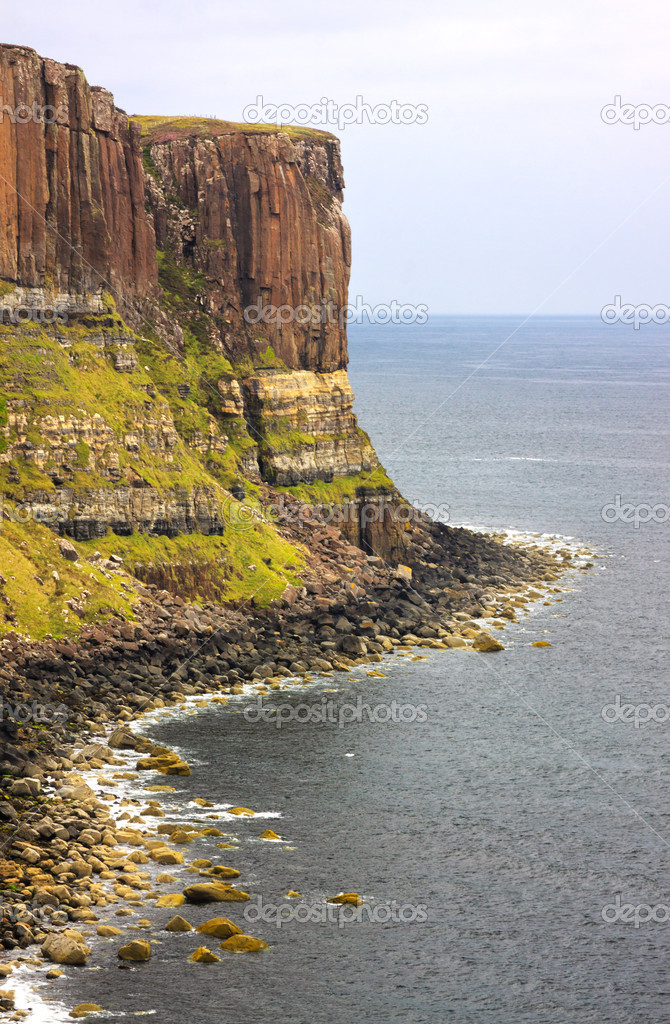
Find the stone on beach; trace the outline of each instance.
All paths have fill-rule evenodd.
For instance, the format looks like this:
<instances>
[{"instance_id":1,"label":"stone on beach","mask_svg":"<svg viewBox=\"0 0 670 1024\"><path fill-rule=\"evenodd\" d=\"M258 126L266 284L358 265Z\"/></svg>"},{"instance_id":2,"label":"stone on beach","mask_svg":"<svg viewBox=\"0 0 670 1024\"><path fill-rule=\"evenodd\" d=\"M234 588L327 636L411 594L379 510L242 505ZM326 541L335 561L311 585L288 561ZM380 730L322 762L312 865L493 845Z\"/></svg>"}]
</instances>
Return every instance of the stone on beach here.
<instances>
[{"instance_id":1,"label":"stone on beach","mask_svg":"<svg viewBox=\"0 0 670 1024\"><path fill-rule=\"evenodd\" d=\"M484 653L501 651L505 649L503 644L485 632L483 632L478 634L473 643L473 648L478 651Z\"/></svg>"},{"instance_id":2,"label":"stone on beach","mask_svg":"<svg viewBox=\"0 0 670 1024\"><path fill-rule=\"evenodd\" d=\"M174 893L172 894L165 894L159 897L155 905L157 907L166 908L177 907L183 905L185 901L185 896L178 893Z\"/></svg>"},{"instance_id":3,"label":"stone on beach","mask_svg":"<svg viewBox=\"0 0 670 1024\"><path fill-rule=\"evenodd\" d=\"M151 955L151 947L149 942L144 940L133 940L120 948L117 953L118 957L126 961L139 962L147 961Z\"/></svg>"},{"instance_id":4,"label":"stone on beach","mask_svg":"<svg viewBox=\"0 0 670 1024\"><path fill-rule=\"evenodd\" d=\"M239 933L232 936L221 943L219 948L228 952L235 953L260 951L271 948L264 941L256 938Z\"/></svg>"},{"instance_id":5,"label":"stone on beach","mask_svg":"<svg viewBox=\"0 0 670 1024\"><path fill-rule=\"evenodd\" d=\"M220 865L218 866L214 866L202 873L212 877L224 878L228 878L230 879L240 877L241 873L238 869Z\"/></svg>"},{"instance_id":6,"label":"stone on beach","mask_svg":"<svg viewBox=\"0 0 670 1024\"><path fill-rule=\"evenodd\" d=\"M91 1003L82 1003L75 1007L70 1011L69 1016L76 1019L84 1018L93 1013L102 1012L102 1007L97 1004Z\"/></svg>"},{"instance_id":7,"label":"stone on beach","mask_svg":"<svg viewBox=\"0 0 670 1024\"><path fill-rule=\"evenodd\" d=\"M242 934L242 930L229 919L222 917L217 917L209 920L200 925L196 928L196 932L213 936L225 940L233 935Z\"/></svg>"},{"instance_id":8,"label":"stone on beach","mask_svg":"<svg viewBox=\"0 0 670 1024\"><path fill-rule=\"evenodd\" d=\"M193 929L193 927L185 918L180 915L175 915L165 926L165 930L171 932L187 932Z\"/></svg>"},{"instance_id":9,"label":"stone on beach","mask_svg":"<svg viewBox=\"0 0 670 1024\"><path fill-rule=\"evenodd\" d=\"M178 851L174 851L170 850L166 847L160 847L151 851L150 856L153 861L161 865L175 865L184 863L184 856Z\"/></svg>"},{"instance_id":10,"label":"stone on beach","mask_svg":"<svg viewBox=\"0 0 670 1024\"><path fill-rule=\"evenodd\" d=\"M66 935L51 933L42 944L41 951L51 962L59 964L76 965L85 965L89 956L84 946Z\"/></svg>"},{"instance_id":11,"label":"stone on beach","mask_svg":"<svg viewBox=\"0 0 670 1024\"><path fill-rule=\"evenodd\" d=\"M220 962L220 958L213 953L208 948L200 946L188 958L189 962L198 963L211 963Z\"/></svg>"},{"instance_id":12,"label":"stone on beach","mask_svg":"<svg viewBox=\"0 0 670 1024\"><path fill-rule=\"evenodd\" d=\"M222 884L202 883L197 883L184 889L184 895L188 901L197 903L222 901L241 902L251 899L248 893L238 890L230 886L226 886Z\"/></svg>"}]
</instances>

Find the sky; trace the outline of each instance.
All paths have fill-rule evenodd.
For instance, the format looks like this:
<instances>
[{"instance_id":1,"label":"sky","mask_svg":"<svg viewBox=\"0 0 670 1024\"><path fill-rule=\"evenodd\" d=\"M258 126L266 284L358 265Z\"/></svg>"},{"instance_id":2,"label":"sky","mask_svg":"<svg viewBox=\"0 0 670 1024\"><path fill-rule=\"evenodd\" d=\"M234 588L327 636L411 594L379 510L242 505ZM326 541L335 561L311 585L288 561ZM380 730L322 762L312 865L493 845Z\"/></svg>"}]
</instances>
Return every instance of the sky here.
<instances>
[{"instance_id":1,"label":"sky","mask_svg":"<svg viewBox=\"0 0 670 1024\"><path fill-rule=\"evenodd\" d=\"M626 303L670 304L668 225L670 221L670 109L670 79L667 74L670 7L664 0L562 0L561 4L524 0L413 0L343 0L332 6L291 0L236 3L201 0L118 0L110 7L77 0L23 4L1 0L3 42L33 46L41 55L82 66L90 83L107 87L127 113L216 116L237 122L259 95L268 104L355 103L357 95L371 107L396 103L428 108L422 124L350 124L339 130L346 182L345 209L353 230L353 262L350 295L373 305L395 302L427 307L431 314L596 315L619 294ZM659 121L636 129L630 123L605 124L600 113L617 95L623 104L656 106Z\"/></svg>"}]
</instances>

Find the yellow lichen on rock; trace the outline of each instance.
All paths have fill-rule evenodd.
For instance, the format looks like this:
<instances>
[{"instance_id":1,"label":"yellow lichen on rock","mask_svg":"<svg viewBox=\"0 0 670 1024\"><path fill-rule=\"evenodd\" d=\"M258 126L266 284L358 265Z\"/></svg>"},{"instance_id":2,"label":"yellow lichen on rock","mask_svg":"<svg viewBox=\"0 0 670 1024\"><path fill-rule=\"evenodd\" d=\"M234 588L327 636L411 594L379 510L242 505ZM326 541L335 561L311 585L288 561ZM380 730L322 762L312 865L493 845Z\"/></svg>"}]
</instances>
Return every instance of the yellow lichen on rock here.
<instances>
[{"instance_id":1,"label":"yellow lichen on rock","mask_svg":"<svg viewBox=\"0 0 670 1024\"><path fill-rule=\"evenodd\" d=\"M200 946L188 958L189 962L198 963L211 963L220 962L220 958L213 953L208 948Z\"/></svg>"},{"instance_id":2,"label":"yellow lichen on rock","mask_svg":"<svg viewBox=\"0 0 670 1024\"><path fill-rule=\"evenodd\" d=\"M184 894L187 900L198 903L203 902L229 901L236 902L246 901L250 899L250 895L231 886L227 886L222 883L197 883L184 889Z\"/></svg>"},{"instance_id":3,"label":"yellow lichen on rock","mask_svg":"<svg viewBox=\"0 0 670 1024\"><path fill-rule=\"evenodd\" d=\"M531 644L531 646L538 648L552 647L553 646L550 642L546 641L536 641Z\"/></svg>"},{"instance_id":4,"label":"yellow lichen on rock","mask_svg":"<svg viewBox=\"0 0 670 1024\"><path fill-rule=\"evenodd\" d=\"M209 920L200 925L196 928L196 932L213 936L224 940L236 934L242 934L242 930L229 919L222 917L217 917Z\"/></svg>"},{"instance_id":5,"label":"yellow lichen on rock","mask_svg":"<svg viewBox=\"0 0 670 1024\"><path fill-rule=\"evenodd\" d=\"M170 894L165 894L159 897L154 906L164 908L177 907L182 905L185 903L185 899L184 895L177 893Z\"/></svg>"},{"instance_id":6,"label":"yellow lichen on rock","mask_svg":"<svg viewBox=\"0 0 670 1024\"><path fill-rule=\"evenodd\" d=\"M239 933L232 936L220 944L220 948L228 952L236 953L258 951L270 948L264 941L256 938Z\"/></svg>"},{"instance_id":7,"label":"yellow lichen on rock","mask_svg":"<svg viewBox=\"0 0 670 1024\"><path fill-rule=\"evenodd\" d=\"M150 851L150 856L153 861L161 865L175 865L184 863L184 857L180 852L171 850L166 847L161 846Z\"/></svg>"},{"instance_id":8,"label":"yellow lichen on rock","mask_svg":"<svg viewBox=\"0 0 670 1024\"><path fill-rule=\"evenodd\" d=\"M97 1004L89 1003L82 1003L75 1007L70 1011L69 1016L76 1019L84 1018L93 1013L103 1012L102 1007Z\"/></svg>"},{"instance_id":9,"label":"yellow lichen on rock","mask_svg":"<svg viewBox=\"0 0 670 1024\"><path fill-rule=\"evenodd\" d=\"M326 899L326 902L334 904L349 905L361 905L363 902L362 898L356 893L342 893L337 896Z\"/></svg>"},{"instance_id":10,"label":"yellow lichen on rock","mask_svg":"<svg viewBox=\"0 0 670 1024\"><path fill-rule=\"evenodd\" d=\"M255 815L254 811L248 808L242 807L237 807L229 809L224 813L240 816L248 816L250 817Z\"/></svg>"},{"instance_id":11,"label":"yellow lichen on rock","mask_svg":"<svg viewBox=\"0 0 670 1024\"><path fill-rule=\"evenodd\" d=\"M473 643L473 648L480 652L491 652L500 651L505 649L503 644L485 632L481 632L477 636Z\"/></svg>"},{"instance_id":12,"label":"yellow lichen on rock","mask_svg":"<svg viewBox=\"0 0 670 1024\"><path fill-rule=\"evenodd\" d=\"M241 873L238 869L220 865L211 868L201 873L211 877L226 878L230 879L240 877Z\"/></svg>"},{"instance_id":13,"label":"yellow lichen on rock","mask_svg":"<svg viewBox=\"0 0 670 1024\"><path fill-rule=\"evenodd\" d=\"M193 927L186 919L179 915L175 915L165 926L165 930L169 932L187 932L193 929Z\"/></svg>"},{"instance_id":14,"label":"yellow lichen on rock","mask_svg":"<svg viewBox=\"0 0 670 1024\"><path fill-rule=\"evenodd\" d=\"M147 961L151 955L151 947L149 942L144 940L134 940L129 943L121 947L118 951L118 957L126 961L139 962Z\"/></svg>"},{"instance_id":15,"label":"yellow lichen on rock","mask_svg":"<svg viewBox=\"0 0 670 1024\"><path fill-rule=\"evenodd\" d=\"M175 843L183 844L192 842L194 837L192 835L181 829L179 829L172 832L170 836L171 841Z\"/></svg>"},{"instance_id":16,"label":"yellow lichen on rock","mask_svg":"<svg viewBox=\"0 0 670 1024\"><path fill-rule=\"evenodd\" d=\"M270 829L266 829L262 834L260 838L264 840L273 841L281 840L281 837L274 832L274 831Z\"/></svg>"}]
</instances>

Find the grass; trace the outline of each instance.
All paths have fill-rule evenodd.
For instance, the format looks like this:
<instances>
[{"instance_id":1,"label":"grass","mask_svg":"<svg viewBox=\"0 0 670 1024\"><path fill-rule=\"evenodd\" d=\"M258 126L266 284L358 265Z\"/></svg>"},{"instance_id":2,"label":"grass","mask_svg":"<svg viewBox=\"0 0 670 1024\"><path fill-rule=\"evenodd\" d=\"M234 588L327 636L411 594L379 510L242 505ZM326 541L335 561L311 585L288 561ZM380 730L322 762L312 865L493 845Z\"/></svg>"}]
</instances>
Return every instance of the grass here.
<instances>
[{"instance_id":1,"label":"grass","mask_svg":"<svg viewBox=\"0 0 670 1024\"><path fill-rule=\"evenodd\" d=\"M299 573L305 565L305 553L279 536L272 526L249 517L239 502L229 501L223 508L225 523L224 536L182 535L172 538L135 534L130 537L112 536L78 545L79 550L98 550L107 555L114 553L123 557L125 567L143 581L156 584L191 600L239 601L253 599L258 606L267 606L274 597L278 599L288 582L300 586Z\"/></svg>"},{"instance_id":2,"label":"grass","mask_svg":"<svg viewBox=\"0 0 670 1024\"><path fill-rule=\"evenodd\" d=\"M292 139L319 139L325 142L336 138L332 133L301 126L287 126L272 124L254 124L233 122L203 117L132 115L131 120L139 124L143 143L149 145L170 141L187 139L195 136L209 138L233 134L275 134L279 132L285 133Z\"/></svg>"},{"instance_id":3,"label":"grass","mask_svg":"<svg viewBox=\"0 0 670 1024\"><path fill-rule=\"evenodd\" d=\"M5 583L0 586L0 635L16 630L39 640L48 634L59 638L77 635L83 624L97 623L112 615L119 614L133 620L132 604L138 599L135 590L123 590L119 577L107 579L100 569L87 563L66 561L60 553L55 535L45 526L32 522L23 525L2 520L0 527L0 567ZM84 614L82 618L65 603L72 598L83 605ZM6 611L12 611L16 617L15 623L6 618Z\"/></svg>"},{"instance_id":4,"label":"grass","mask_svg":"<svg viewBox=\"0 0 670 1024\"><path fill-rule=\"evenodd\" d=\"M369 473L365 472L349 476L335 478L332 482L315 481L309 484L301 484L289 487L282 487L277 489L283 492L294 494L308 504L339 504L348 499L355 499L358 488L375 489L394 489L394 484L381 466Z\"/></svg>"}]
</instances>

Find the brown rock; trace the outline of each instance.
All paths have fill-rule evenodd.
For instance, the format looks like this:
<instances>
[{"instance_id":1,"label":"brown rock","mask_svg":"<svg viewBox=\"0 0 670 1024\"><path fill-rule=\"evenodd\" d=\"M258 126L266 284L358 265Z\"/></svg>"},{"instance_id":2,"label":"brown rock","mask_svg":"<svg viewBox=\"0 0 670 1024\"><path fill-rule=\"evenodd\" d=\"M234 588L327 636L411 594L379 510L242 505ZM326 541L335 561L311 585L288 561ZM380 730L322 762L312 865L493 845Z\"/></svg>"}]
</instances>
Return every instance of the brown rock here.
<instances>
[{"instance_id":1,"label":"brown rock","mask_svg":"<svg viewBox=\"0 0 670 1024\"><path fill-rule=\"evenodd\" d=\"M209 920L200 925L196 928L196 932L213 936L224 940L235 934L242 934L242 930L229 919L222 917L217 917Z\"/></svg>"},{"instance_id":2,"label":"brown rock","mask_svg":"<svg viewBox=\"0 0 670 1024\"><path fill-rule=\"evenodd\" d=\"M250 900L249 894L231 887L220 884L197 883L184 889L184 895L189 902L200 903L223 901L240 902Z\"/></svg>"},{"instance_id":3,"label":"brown rock","mask_svg":"<svg viewBox=\"0 0 670 1024\"><path fill-rule=\"evenodd\" d=\"M134 940L119 949L117 955L122 959L127 961L140 962L148 960L151 955L151 947L149 942L144 940Z\"/></svg>"}]
</instances>

